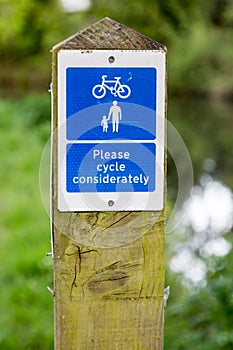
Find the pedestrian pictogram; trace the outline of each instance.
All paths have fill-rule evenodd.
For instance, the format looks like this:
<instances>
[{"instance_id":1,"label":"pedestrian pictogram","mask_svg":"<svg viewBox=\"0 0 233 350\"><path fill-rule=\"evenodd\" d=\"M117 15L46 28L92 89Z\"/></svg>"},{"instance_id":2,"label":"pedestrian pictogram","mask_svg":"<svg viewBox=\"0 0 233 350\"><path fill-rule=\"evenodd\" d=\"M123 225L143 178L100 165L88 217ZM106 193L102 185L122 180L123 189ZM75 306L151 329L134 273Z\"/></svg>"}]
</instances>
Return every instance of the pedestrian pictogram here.
<instances>
[{"instance_id":1,"label":"pedestrian pictogram","mask_svg":"<svg viewBox=\"0 0 233 350\"><path fill-rule=\"evenodd\" d=\"M103 127L103 132L107 132L108 130L108 123L111 118L112 118L112 132L118 132L119 128L119 124L122 119L122 113L120 105L119 107L117 101L113 101L113 103L109 111L108 117L107 117L104 115L101 122L101 126Z\"/></svg>"}]
</instances>

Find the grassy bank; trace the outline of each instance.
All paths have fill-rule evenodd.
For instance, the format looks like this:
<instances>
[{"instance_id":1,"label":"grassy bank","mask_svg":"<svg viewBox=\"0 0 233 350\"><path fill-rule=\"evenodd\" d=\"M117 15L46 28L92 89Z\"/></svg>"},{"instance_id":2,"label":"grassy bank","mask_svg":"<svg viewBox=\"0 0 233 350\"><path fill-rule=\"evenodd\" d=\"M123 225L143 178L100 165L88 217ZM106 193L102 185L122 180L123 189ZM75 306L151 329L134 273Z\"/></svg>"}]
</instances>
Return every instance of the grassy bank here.
<instances>
[{"instance_id":1,"label":"grassy bank","mask_svg":"<svg viewBox=\"0 0 233 350\"><path fill-rule=\"evenodd\" d=\"M53 299L46 289L47 285L52 286L52 279L53 271L51 258L45 256L46 251L50 250L49 220L41 202L38 180L41 154L49 134L49 115L49 96L38 98L33 97L23 101L0 101L0 130L1 158L0 183L1 201L0 238L0 280L1 290L0 307L1 311L0 326L0 348L5 350L24 349L46 350L53 348Z\"/></svg>"}]
</instances>

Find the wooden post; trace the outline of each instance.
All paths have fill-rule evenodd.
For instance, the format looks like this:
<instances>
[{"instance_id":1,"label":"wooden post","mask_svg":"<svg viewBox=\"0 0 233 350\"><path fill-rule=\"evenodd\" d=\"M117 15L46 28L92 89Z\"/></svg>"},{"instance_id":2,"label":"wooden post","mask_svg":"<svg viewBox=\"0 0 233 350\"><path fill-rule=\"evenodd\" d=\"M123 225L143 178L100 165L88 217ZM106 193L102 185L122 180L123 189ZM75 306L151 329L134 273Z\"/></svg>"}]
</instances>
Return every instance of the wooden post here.
<instances>
[{"instance_id":1,"label":"wooden post","mask_svg":"<svg viewBox=\"0 0 233 350\"><path fill-rule=\"evenodd\" d=\"M57 146L58 102L57 59L60 50L153 50L165 52L164 46L108 18L107 17L54 47L52 51L53 55L53 165L53 174L52 178L53 190L52 203L53 237L55 280L55 350L78 350L85 349L116 350L146 349L161 350L163 346L164 282L164 242L165 220L164 208L158 212L132 212L128 211L102 212L62 212L58 210L58 150Z\"/></svg>"}]
</instances>

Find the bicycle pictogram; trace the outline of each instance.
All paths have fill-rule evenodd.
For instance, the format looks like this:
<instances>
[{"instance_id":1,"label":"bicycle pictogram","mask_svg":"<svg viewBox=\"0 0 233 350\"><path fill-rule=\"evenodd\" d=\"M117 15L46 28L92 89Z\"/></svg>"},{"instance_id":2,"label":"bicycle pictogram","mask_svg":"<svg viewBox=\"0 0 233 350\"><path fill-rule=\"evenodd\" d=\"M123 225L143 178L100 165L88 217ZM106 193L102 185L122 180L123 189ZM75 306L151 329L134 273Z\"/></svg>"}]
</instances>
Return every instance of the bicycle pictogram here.
<instances>
[{"instance_id":1,"label":"bicycle pictogram","mask_svg":"<svg viewBox=\"0 0 233 350\"><path fill-rule=\"evenodd\" d=\"M117 96L123 99L127 98L131 95L131 90L129 86L121 83L120 81L121 77L115 77L111 80L107 80L107 75L103 75L101 84L98 84L94 86L92 90L92 94L95 98L99 99L103 98L106 94L108 89L110 91L113 96L117 97Z\"/></svg>"}]
</instances>

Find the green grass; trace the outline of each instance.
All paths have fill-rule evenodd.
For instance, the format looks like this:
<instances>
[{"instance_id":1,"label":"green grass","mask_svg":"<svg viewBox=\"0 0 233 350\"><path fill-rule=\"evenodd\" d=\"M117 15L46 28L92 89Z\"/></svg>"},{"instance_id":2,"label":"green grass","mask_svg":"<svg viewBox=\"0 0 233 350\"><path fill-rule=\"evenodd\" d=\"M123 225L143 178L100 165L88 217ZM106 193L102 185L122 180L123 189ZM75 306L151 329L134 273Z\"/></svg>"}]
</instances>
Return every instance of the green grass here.
<instances>
[{"instance_id":1,"label":"green grass","mask_svg":"<svg viewBox=\"0 0 233 350\"><path fill-rule=\"evenodd\" d=\"M41 200L39 186L39 167L41 155L50 131L49 120L50 116L49 95L40 97L32 97L18 102L7 100L0 101L0 147L1 151L0 184L0 210L1 214L0 219L0 308L1 312L0 323L0 349L8 350L23 349L47 350L53 348L53 298L46 288L47 284L52 287L53 281L53 263L51 258L45 256L46 251L50 251L50 242L49 221Z\"/></svg>"}]
</instances>

